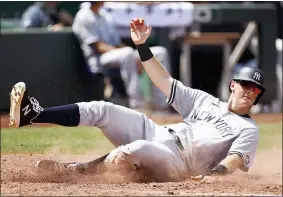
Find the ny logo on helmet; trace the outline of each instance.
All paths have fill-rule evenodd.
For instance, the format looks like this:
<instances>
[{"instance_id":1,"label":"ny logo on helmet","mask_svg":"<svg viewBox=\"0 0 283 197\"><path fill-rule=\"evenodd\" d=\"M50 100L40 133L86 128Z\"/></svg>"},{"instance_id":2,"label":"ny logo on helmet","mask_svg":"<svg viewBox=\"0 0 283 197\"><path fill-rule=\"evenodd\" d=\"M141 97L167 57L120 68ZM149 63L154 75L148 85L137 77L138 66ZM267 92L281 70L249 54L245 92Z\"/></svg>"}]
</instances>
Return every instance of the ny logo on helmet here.
<instances>
[{"instance_id":1,"label":"ny logo on helmet","mask_svg":"<svg viewBox=\"0 0 283 197\"><path fill-rule=\"evenodd\" d=\"M254 77L252 77L258 81L260 80L261 74L259 72L255 72L254 75Z\"/></svg>"}]
</instances>

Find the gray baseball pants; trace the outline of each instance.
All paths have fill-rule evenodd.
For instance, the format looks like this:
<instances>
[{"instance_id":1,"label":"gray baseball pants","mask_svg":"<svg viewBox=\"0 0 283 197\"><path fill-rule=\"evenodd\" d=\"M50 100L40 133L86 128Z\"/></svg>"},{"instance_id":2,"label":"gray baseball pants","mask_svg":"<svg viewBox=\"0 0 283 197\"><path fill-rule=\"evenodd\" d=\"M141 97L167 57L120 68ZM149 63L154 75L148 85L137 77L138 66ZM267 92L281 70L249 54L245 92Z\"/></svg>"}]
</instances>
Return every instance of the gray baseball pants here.
<instances>
[{"instance_id":1,"label":"gray baseball pants","mask_svg":"<svg viewBox=\"0 0 283 197\"><path fill-rule=\"evenodd\" d=\"M154 123L153 121L149 119L143 114L125 107L102 101L93 101L91 102L84 102L78 103L80 114L80 126L94 126L100 128L107 139L117 148L110 152L109 157L115 157L122 152L126 153L132 165L136 165L140 167L144 167L153 171L155 175L164 179L173 178L180 178L186 174L186 164L172 136L165 127ZM111 160L113 158L107 158L107 160Z\"/></svg>"}]
</instances>

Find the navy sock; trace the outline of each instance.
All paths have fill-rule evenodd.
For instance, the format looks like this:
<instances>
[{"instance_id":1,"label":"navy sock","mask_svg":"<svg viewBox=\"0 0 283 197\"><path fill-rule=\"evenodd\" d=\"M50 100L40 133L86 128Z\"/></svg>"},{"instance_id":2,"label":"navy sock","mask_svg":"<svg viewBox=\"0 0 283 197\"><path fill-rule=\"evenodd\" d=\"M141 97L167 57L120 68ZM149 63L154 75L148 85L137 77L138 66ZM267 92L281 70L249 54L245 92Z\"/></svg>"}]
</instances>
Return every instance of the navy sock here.
<instances>
[{"instance_id":1,"label":"navy sock","mask_svg":"<svg viewBox=\"0 0 283 197\"><path fill-rule=\"evenodd\" d=\"M79 106L76 104L68 104L70 105L55 106L57 107L44 108L44 111L39 114L33 121L35 123L50 123L59 125L64 126L78 126L80 119Z\"/></svg>"}]
</instances>

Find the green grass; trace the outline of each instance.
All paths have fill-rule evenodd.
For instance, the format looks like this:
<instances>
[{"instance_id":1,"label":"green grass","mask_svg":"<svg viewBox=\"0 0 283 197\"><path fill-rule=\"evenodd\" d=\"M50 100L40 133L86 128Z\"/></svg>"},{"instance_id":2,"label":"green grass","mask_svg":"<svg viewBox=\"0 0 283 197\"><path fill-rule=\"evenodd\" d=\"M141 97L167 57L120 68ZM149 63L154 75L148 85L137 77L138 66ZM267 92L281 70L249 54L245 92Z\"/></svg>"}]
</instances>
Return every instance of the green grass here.
<instances>
[{"instance_id":1,"label":"green grass","mask_svg":"<svg viewBox=\"0 0 283 197\"><path fill-rule=\"evenodd\" d=\"M259 145L259 149L277 149L282 150L282 123L278 123L274 124L274 123L272 124L261 124L259 125L260 133Z\"/></svg>"},{"instance_id":2,"label":"green grass","mask_svg":"<svg viewBox=\"0 0 283 197\"><path fill-rule=\"evenodd\" d=\"M61 153L69 153L78 154L85 153L89 151L104 152L111 150L113 146L103 135L101 131L94 127L75 127L71 128L61 127L25 127L23 128L7 128L1 130L1 153L43 153L51 151L57 151ZM281 149L282 145L282 122L277 124L263 124L259 125L260 131L259 149Z\"/></svg>"},{"instance_id":3,"label":"green grass","mask_svg":"<svg viewBox=\"0 0 283 197\"><path fill-rule=\"evenodd\" d=\"M112 149L113 147L109 141L105 138L100 130L94 127L89 128L83 127L72 128L60 127L26 127L22 128L10 128L1 130L1 153L43 153L51 151L57 151L61 153L72 153L76 154L80 153L84 153L88 151L107 151Z\"/></svg>"}]
</instances>

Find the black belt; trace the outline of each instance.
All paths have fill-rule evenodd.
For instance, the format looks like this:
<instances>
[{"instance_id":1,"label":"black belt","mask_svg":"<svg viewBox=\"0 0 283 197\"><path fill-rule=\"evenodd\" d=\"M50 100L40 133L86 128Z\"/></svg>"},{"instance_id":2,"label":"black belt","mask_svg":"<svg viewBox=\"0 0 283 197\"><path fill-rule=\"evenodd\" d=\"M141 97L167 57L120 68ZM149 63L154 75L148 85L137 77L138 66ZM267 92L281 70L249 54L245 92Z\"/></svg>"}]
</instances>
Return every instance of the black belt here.
<instances>
[{"instance_id":1,"label":"black belt","mask_svg":"<svg viewBox=\"0 0 283 197\"><path fill-rule=\"evenodd\" d=\"M173 136L175 142L181 151L184 151L184 148L180 139L177 135L175 131L173 129L169 128L168 129L169 133Z\"/></svg>"}]
</instances>

